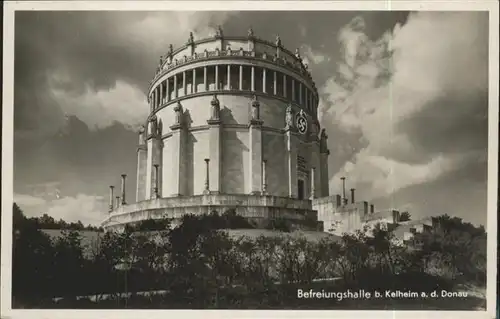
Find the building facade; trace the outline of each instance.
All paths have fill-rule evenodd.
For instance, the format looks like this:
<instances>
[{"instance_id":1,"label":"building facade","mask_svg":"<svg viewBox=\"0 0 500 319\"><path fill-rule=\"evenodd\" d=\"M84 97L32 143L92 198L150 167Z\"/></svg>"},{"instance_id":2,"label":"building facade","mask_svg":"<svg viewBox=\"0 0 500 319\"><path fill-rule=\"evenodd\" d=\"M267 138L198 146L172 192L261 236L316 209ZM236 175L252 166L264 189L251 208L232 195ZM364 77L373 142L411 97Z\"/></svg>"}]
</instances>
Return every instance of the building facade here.
<instances>
[{"instance_id":1,"label":"building facade","mask_svg":"<svg viewBox=\"0 0 500 319\"><path fill-rule=\"evenodd\" d=\"M312 198L328 196L328 150L326 146L327 135L320 127L318 119L318 92L307 66L303 62L299 51L292 52L284 48L279 37L272 43L255 37L251 29L244 37L225 36L220 28L214 37L196 40L190 35L185 45L175 50L170 46L168 53L161 59L149 88L148 97L150 113L138 136L136 197L134 204L124 197L126 175L122 177L122 194L114 204L113 187L110 191L110 213L103 226L109 228L116 228L145 219L165 216L176 219L187 213L197 214L232 209L260 225L273 218L284 218L298 228L323 230L312 204Z\"/></svg>"},{"instance_id":2,"label":"building facade","mask_svg":"<svg viewBox=\"0 0 500 319\"><path fill-rule=\"evenodd\" d=\"M176 221L186 214L202 214L233 210L259 227L266 227L273 219L284 219L292 228L330 232L339 235L379 222L390 226L399 223L399 211L375 212L374 207L364 201L356 202L351 188L351 201L347 199L343 177L343 195L329 196L329 184L327 135L318 122L318 92L307 66L303 61L298 50L293 53L284 47L278 35L274 43L255 37L251 28L244 37L225 36L219 27L215 36L195 41L191 33L185 45L175 50L170 46L167 54L161 58L148 91L150 113L138 134L136 199L125 199L126 176L122 174L121 195L114 194L114 186L110 187L109 215L101 225L106 229L122 229L127 224L134 224L147 219L170 218Z\"/></svg>"}]
</instances>

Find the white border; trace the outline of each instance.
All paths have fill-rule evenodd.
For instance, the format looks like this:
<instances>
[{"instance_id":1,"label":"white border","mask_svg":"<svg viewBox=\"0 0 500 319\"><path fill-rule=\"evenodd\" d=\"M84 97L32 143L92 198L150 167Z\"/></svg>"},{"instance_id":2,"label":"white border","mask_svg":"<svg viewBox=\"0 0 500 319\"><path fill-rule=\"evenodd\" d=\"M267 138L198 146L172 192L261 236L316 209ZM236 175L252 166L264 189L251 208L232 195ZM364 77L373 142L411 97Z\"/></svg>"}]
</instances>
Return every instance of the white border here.
<instances>
[{"instance_id":1,"label":"white border","mask_svg":"<svg viewBox=\"0 0 500 319\"><path fill-rule=\"evenodd\" d=\"M344 2L322 1L181 1L26 1L18 2L10 1L4 3L3 89L2 164L2 223L1 254L2 258L1 271L1 316L16 318L83 318L103 316L110 318L135 318L144 314L149 318L163 318L167 316L185 316L200 318L252 318L256 317L271 318L296 318L300 317L329 318L349 317L360 318L446 318L495 318L496 313L497 215L498 135L498 51L499 28L498 1L371 1L363 2L355 1ZM144 11L154 10L175 11L245 11L249 10L328 11L368 11L373 10L388 11L489 11L489 45L489 133L488 168L488 215L486 228L488 233L487 280L487 311L481 311L280 311L178 310L16 310L11 310L11 275L13 179L13 92L14 67L12 62L14 57L14 12L20 10L69 10L74 11L89 10Z\"/></svg>"}]
</instances>

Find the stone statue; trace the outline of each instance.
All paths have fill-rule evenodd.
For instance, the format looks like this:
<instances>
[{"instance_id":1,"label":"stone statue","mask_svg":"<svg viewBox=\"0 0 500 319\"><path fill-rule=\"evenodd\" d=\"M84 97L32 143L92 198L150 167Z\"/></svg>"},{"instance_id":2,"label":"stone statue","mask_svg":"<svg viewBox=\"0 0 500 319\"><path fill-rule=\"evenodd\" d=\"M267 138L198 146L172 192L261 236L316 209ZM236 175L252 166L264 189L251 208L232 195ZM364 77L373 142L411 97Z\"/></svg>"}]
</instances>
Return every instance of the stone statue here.
<instances>
[{"instance_id":1,"label":"stone statue","mask_svg":"<svg viewBox=\"0 0 500 319\"><path fill-rule=\"evenodd\" d=\"M252 27L251 26L248 30L248 37L251 38L255 35L254 34Z\"/></svg>"},{"instance_id":2,"label":"stone statue","mask_svg":"<svg viewBox=\"0 0 500 319\"><path fill-rule=\"evenodd\" d=\"M223 37L223 31L220 25L217 28L216 33L216 37L221 38Z\"/></svg>"},{"instance_id":3,"label":"stone statue","mask_svg":"<svg viewBox=\"0 0 500 319\"><path fill-rule=\"evenodd\" d=\"M157 121L156 130L156 134L161 137L162 133L163 124L161 120L161 119Z\"/></svg>"},{"instance_id":4,"label":"stone statue","mask_svg":"<svg viewBox=\"0 0 500 319\"><path fill-rule=\"evenodd\" d=\"M300 57L300 53L299 48L296 48L295 51L295 55L298 59Z\"/></svg>"},{"instance_id":5,"label":"stone statue","mask_svg":"<svg viewBox=\"0 0 500 319\"><path fill-rule=\"evenodd\" d=\"M324 128L321 130L320 139L320 151L322 152L326 152L327 150L327 139L328 137Z\"/></svg>"},{"instance_id":6,"label":"stone statue","mask_svg":"<svg viewBox=\"0 0 500 319\"><path fill-rule=\"evenodd\" d=\"M175 124L179 125L181 124L182 112L182 106L180 102L179 101L174 109L175 115Z\"/></svg>"},{"instance_id":7,"label":"stone statue","mask_svg":"<svg viewBox=\"0 0 500 319\"><path fill-rule=\"evenodd\" d=\"M289 104L286 109L285 120L285 129L291 129L293 126L293 112L291 104Z\"/></svg>"},{"instance_id":8,"label":"stone statue","mask_svg":"<svg viewBox=\"0 0 500 319\"><path fill-rule=\"evenodd\" d=\"M160 68L163 64L163 56L160 56L160 58L159 62Z\"/></svg>"},{"instance_id":9,"label":"stone statue","mask_svg":"<svg viewBox=\"0 0 500 319\"><path fill-rule=\"evenodd\" d=\"M210 120L219 120L220 118L220 103L217 97L218 96L214 94L213 98L211 102L211 116Z\"/></svg>"},{"instance_id":10,"label":"stone statue","mask_svg":"<svg viewBox=\"0 0 500 319\"><path fill-rule=\"evenodd\" d=\"M194 43L194 37L193 32L190 32L189 39L188 38L188 43Z\"/></svg>"},{"instance_id":11,"label":"stone statue","mask_svg":"<svg viewBox=\"0 0 500 319\"><path fill-rule=\"evenodd\" d=\"M156 115L154 115L149 119L148 130L148 134L155 134L157 131L157 119Z\"/></svg>"},{"instance_id":12,"label":"stone statue","mask_svg":"<svg viewBox=\"0 0 500 319\"><path fill-rule=\"evenodd\" d=\"M260 120L260 102L257 100L257 96L255 95L254 94L251 105L252 107L252 120L256 120L256 121Z\"/></svg>"},{"instance_id":13,"label":"stone statue","mask_svg":"<svg viewBox=\"0 0 500 319\"><path fill-rule=\"evenodd\" d=\"M171 43L169 46L169 50L168 55L171 56L173 55L173 46Z\"/></svg>"},{"instance_id":14,"label":"stone statue","mask_svg":"<svg viewBox=\"0 0 500 319\"><path fill-rule=\"evenodd\" d=\"M281 44L281 40L279 35L276 36L276 40L275 42L276 46L279 46L280 48Z\"/></svg>"}]
</instances>

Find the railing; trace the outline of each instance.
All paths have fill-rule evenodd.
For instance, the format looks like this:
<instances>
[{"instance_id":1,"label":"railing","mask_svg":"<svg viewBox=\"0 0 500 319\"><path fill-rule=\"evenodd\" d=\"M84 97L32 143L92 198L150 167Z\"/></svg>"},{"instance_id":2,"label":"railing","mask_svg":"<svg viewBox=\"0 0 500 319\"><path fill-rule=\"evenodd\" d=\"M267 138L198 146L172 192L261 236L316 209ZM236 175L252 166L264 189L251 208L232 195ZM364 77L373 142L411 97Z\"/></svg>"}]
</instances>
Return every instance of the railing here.
<instances>
[{"instance_id":1,"label":"railing","mask_svg":"<svg viewBox=\"0 0 500 319\"><path fill-rule=\"evenodd\" d=\"M258 53L254 51L247 51L243 50L233 51L234 50L228 51L226 50L222 51L218 50L210 51L205 50L203 53L196 53L192 56L186 56L181 60L175 59L170 63L165 63L157 68L154 78L150 81L149 90L156 80L172 70L192 62L197 61L209 60L224 57L239 57L263 60L269 61L288 68L299 75L304 76L310 81L315 94L318 95L317 89L310 73L301 62L297 61L292 63L283 58L279 58L275 56L268 55L267 53Z\"/></svg>"}]
</instances>

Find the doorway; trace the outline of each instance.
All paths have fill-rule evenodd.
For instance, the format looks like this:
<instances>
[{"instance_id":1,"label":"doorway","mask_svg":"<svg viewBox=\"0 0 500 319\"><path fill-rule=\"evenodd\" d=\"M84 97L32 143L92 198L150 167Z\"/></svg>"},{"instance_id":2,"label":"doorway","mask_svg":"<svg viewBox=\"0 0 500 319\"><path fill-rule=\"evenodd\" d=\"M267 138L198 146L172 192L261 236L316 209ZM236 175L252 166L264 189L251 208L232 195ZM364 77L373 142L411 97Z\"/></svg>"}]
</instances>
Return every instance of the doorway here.
<instances>
[{"instance_id":1,"label":"doorway","mask_svg":"<svg viewBox=\"0 0 500 319\"><path fill-rule=\"evenodd\" d=\"M304 181L300 179L298 181L297 187L298 185L298 199L303 200L305 196Z\"/></svg>"}]
</instances>

